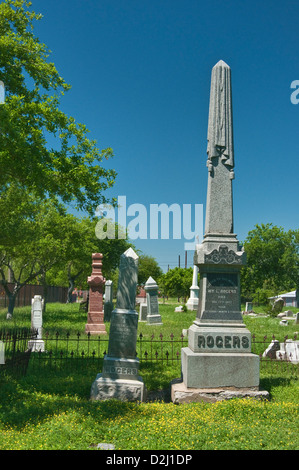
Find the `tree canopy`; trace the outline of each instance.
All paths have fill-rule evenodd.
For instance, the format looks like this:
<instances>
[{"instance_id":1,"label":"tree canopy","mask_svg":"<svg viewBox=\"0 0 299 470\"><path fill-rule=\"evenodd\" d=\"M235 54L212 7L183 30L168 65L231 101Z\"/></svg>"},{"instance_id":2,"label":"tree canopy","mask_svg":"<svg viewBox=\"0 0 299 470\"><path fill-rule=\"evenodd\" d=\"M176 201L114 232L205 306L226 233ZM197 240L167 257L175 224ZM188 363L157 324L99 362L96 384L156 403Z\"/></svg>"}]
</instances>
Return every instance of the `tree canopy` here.
<instances>
[{"instance_id":1,"label":"tree canopy","mask_svg":"<svg viewBox=\"0 0 299 470\"><path fill-rule=\"evenodd\" d=\"M299 230L290 230L286 231L281 227L269 223L267 224L256 225L254 229L250 231L244 243L244 247L247 257L247 265L242 270L241 280L243 296L251 296L256 292L265 289L273 295L295 289L299 287Z\"/></svg>"},{"instance_id":2,"label":"tree canopy","mask_svg":"<svg viewBox=\"0 0 299 470\"><path fill-rule=\"evenodd\" d=\"M13 182L17 182L27 189L40 197L48 197L59 196L64 203L75 203L77 208L88 211L92 213L98 204L108 201L102 192L114 184L116 174L113 169L105 169L102 163L103 159L109 159L113 153L111 147L100 151L95 140L90 140L87 136L89 132L85 125L77 122L73 117L68 116L59 109L61 96L71 88L59 74L53 63L48 61L50 51L34 34L34 22L42 20L42 15L31 10L31 2L24 0L4 0L0 5L0 80L4 81L6 93L5 104L0 106L0 194Z\"/></svg>"}]
</instances>

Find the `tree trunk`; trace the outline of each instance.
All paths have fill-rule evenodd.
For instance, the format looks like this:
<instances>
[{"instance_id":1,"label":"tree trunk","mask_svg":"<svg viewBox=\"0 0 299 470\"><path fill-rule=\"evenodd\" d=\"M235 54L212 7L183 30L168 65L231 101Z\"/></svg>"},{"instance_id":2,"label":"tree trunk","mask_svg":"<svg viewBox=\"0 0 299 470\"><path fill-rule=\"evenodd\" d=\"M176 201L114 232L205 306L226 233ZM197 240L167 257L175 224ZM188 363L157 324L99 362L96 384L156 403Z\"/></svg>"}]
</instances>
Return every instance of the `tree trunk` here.
<instances>
[{"instance_id":1,"label":"tree trunk","mask_svg":"<svg viewBox=\"0 0 299 470\"><path fill-rule=\"evenodd\" d=\"M68 278L69 284L67 296L67 303L72 303L72 293L74 289L75 282L75 278L69 276L69 280Z\"/></svg>"},{"instance_id":2,"label":"tree trunk","mask_svg":"<svg viewBox=\"0 0 299 470\"><path fill-rule=\"evenodd\" d=\"M16 297L18 292L13 291L13 293L10 293L8 296L9 303L8 304L8 308L7 319L12 319L13 315L13 313L15 305Z\"/></svg>"}]
</instances>

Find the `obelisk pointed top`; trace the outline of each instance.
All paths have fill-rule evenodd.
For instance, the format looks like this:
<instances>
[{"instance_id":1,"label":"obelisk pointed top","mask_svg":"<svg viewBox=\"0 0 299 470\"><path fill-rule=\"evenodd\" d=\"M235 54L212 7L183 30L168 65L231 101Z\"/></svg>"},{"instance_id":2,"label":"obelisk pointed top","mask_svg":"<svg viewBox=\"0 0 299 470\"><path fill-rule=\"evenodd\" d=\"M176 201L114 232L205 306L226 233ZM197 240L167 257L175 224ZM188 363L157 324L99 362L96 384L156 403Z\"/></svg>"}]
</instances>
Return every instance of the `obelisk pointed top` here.
<instances>
[{"instance_id":1,"label":"obelisk pointed top","mask_svg":"<svg viewBox=\"0 0 299 470\"><path fill-rule=\"evenodd\" d=\"M123 256L125 256L129 258L130 257L136 260L137 258L138 260L138 256L131 247L127 249L123 254Z\"/></svg>"},{"instance_id":2,"label":"obelisk pointed top","mask_svg":"<svg viewBox=\"0 0 299 470\"><path fill-rule=\"evenodd\" d=\"M212 68L209 112L208 135L208 144L207 149L208 159L207 164L209 172L206 212L205 234L212 233L233 233L232 189L231 181L235 175L233 171L234 165L233 130L232 115L231 76L231 70L225 62L221 60Z\"/></svg>"},{"instance_id":3,"label":"obelisk pointed top","mask_svg":"<svg viewBox=\"0 0 299 470\"><path fill-rule=\"evenodd\" d=\"M225 62L223 60L219 60L215 65L214 67L225 67L230 69L229 65Z\"/></svg>"}]
</instances>

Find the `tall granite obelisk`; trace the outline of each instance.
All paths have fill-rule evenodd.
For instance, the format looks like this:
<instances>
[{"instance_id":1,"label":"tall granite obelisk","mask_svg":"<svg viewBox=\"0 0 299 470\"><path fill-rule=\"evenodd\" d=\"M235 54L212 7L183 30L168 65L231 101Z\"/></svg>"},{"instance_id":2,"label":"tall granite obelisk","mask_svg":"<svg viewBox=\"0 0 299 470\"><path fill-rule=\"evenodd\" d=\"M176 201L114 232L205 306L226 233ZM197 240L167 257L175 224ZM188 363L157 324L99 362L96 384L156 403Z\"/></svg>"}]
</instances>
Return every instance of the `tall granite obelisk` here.
<instances>
[{"instance_id":1,"label":"tall granite obelisk","mask_svg":"<svg viewBox=\"0 0 299 470\"><path fill-rule=\"evenodd\" d=\"M194 256L194 265L198 266L200 277L200 292L196 319L188 331L188 347L182 349L182 383L172 385L172 401L200 400L202 396L218 397L233 389L235 394L243 396L248 394L259 395L259 357L251 353L251 335L242 320L240 297L240 271L245 262L245 253L240 247L233 228L233 206L232 183L234 176L234 156L232 110L231 75L231 68L221 60L212 68L208 130L207 164L208 170L208 181L204 240L196 248Z\"/></svg>"}]
</instances>

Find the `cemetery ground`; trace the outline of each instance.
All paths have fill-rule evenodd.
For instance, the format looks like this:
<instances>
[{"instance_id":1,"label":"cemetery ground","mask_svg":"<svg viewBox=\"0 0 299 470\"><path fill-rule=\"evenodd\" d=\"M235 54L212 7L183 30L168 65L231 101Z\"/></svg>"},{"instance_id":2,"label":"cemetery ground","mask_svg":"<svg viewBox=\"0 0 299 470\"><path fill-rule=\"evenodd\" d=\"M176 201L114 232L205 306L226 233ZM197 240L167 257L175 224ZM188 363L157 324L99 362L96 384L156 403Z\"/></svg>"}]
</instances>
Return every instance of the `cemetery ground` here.
<instances>
[{"instance_id":1,"label":"cemetery ground","mask_svg":"<svg viewBox=\"0 0 299 470\"><path fill-rule=\"evenodd\" d=\"M93 402L89 399L91 385L101 368L103 354L108 344L108 334L100 338L101 353L95 356L92 352L98 348L97 337L88 340L84 331L87 314L79 309L79 304L49 304L43 319L43 339L49 331L48 342L45 338L46 353L31 353L26 376L0 375L0 450L96 450L99 443L112 444L116 450L267 450L295 450L299 449L298 424L299 394L297 364L261 360L261 388L270 391L270 400L234 399L213 403L195 403L176 405L169 400L169 386L172 379L180 377L180 351L183 339L180 334L191 325L197 312L174 312L177 301L173 300L159 306L163 325L152 326L139 322L138 335L142 334L142 356L140 372L148 391L148 400L143 403L131 403L114 400ZM299 327L294 321L286 325L279 325L279 318L244 316L244 322L255 338L252 351L260 355L270 343L274 334L276 339L283 341L285 337L294 338ZM16 308L12 322L6 322L4 310L0 312L1 328L30 326L30 307ZM263 307L255 310L262 313ZM106 323L107 332L110 325Z\"/></svg>"}]
</instances>

